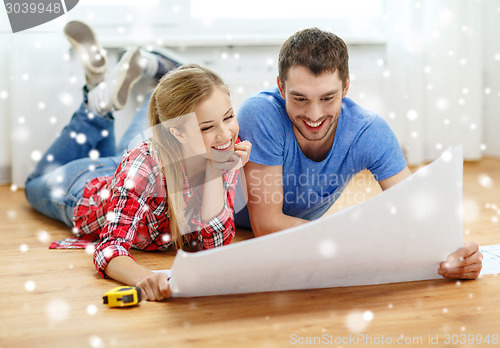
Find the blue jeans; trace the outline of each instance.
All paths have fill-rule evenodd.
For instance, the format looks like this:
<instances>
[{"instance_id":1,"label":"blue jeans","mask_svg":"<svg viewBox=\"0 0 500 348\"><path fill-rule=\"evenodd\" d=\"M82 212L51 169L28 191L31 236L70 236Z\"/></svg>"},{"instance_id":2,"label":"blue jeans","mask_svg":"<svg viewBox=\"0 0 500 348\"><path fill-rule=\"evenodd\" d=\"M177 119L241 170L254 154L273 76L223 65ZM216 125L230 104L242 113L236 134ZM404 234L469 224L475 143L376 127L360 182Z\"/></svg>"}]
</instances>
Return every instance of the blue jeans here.
<instances>
[{"instance_id":1,"label":"blue jeans","mask_svg":"<svg viewBox=\"0 0 500 348\"><path fill-rule=\"evenodd\" d=\"M114 126L114 119L111 113L101 116L92 114L87 105L87 90L84 86L84 96L82 104L72 117L69 123L62 131L59 136L51 145L28 178L25 185L25 194L28 201L38 212L60 221L73 228L73 209L78 201L82 196L85 185L94 178L104 176L113 176L130 141L146 129L147 123L147 108L149 96L146 100L142 108L138 111L117 147L115 139ZM89 157L90 150L97 150L99 154L98 158L93 159Z\"/></svg>"}]
</instances>

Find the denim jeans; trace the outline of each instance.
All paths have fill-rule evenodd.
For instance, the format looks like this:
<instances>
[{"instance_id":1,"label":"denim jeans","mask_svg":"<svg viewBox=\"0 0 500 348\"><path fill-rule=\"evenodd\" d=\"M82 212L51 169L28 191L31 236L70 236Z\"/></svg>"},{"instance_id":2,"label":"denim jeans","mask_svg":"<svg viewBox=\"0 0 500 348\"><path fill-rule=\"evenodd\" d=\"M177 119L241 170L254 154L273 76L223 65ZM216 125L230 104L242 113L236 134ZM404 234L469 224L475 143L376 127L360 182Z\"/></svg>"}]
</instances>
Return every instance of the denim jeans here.
<instances>
[{"instance_id":1,"label":"denim jeans","mask_svg":"<svg viewBox=\"0 0 500 348\"><path fill-rule=\"evenodd\" d=\"M149 96L142 107L137 113L121 140L118 147L116 145L114 129L114 119L111 113L101 116L92 114L87 106L87 90L84 86L83 93L83 102L79 108L73 115L69 123L61 132L59 136L51 145L28 178L25 185L25 192L28 202L39 212L73 227L73 209L78 201L82 196L85 185L94 178L104 176L113 176L130 141L145 130L147 125L147 107L149 100ZM89 157L91 150L97 150L99 156Z\"/></svg>"}]
</instances>

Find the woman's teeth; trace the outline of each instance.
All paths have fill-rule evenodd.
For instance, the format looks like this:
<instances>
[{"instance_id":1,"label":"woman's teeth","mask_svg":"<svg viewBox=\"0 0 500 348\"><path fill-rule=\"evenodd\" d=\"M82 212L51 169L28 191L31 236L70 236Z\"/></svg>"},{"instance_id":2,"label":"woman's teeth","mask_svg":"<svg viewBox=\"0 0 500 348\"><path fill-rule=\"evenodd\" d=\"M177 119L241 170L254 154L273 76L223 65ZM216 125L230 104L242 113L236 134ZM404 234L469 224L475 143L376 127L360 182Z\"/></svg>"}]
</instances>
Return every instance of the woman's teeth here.
<instances>
[{"instance_id":1,"label":"woman's teeth","mask_svg":"<svg viewBox=\"0 0 500 348\"><path fill-rule=\"evenodd\" d=\"M310 127L315 128L320 126L323 122L324 121L317 122L313 122L315 123L305 121L306 124Z\"/></svg>"},{"instance_id":2,"label":"woman's teeth","mask_svg":"<svg viewBox=\"0 0 500 348\"><path fill-rule=\"evenodd\" d=\"M224 150L230 147L232 141L231 140L226 143L218 146L214 146L212 147L218 150Z\"/></svg>"}]
</instances>

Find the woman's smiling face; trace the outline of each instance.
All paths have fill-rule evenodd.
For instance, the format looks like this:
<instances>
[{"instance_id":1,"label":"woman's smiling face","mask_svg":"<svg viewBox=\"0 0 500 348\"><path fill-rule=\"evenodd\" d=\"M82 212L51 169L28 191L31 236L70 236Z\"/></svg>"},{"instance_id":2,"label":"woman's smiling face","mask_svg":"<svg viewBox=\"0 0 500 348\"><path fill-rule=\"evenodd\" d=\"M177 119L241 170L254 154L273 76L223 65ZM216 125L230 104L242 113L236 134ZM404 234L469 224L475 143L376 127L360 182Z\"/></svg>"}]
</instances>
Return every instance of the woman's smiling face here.
<instances>
[{"instance_id":1,"label":"woman's smiling face","mask_svg":"<svg viewBox=\"0 0 500 348\"><path fill-rule=\"evenodd\" d=\"M200 155L209 153L208 158L216 157L220 162L233 153L235 144L239 131L239 126L233 111L229 96L225 90L216 87L210 95L206 98L195 108L194 113L197 117L191 117L186 123L183 132L188 140L187 142L190 154L185 153L185 155Z\"/></svg>"}]
</instances>

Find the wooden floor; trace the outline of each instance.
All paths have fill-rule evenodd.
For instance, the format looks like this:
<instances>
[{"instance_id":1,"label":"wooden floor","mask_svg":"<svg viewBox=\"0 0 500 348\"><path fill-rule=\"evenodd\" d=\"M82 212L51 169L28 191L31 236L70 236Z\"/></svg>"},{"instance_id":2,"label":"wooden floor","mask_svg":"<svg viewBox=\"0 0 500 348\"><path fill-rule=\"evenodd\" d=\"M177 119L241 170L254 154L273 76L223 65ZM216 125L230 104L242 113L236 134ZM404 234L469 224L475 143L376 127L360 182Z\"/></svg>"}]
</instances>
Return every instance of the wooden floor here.
<instances>
[{"instance_id":1,"label":"wooden floor","mask_svg":"<svg viewBox=\"0 0 500 348\"><path fill-rule=\"evenodd\" d=\"M137 307L126 309L109 309L102 304L102 295L118 283L98 277L93 267L90 254L82 250L48 250L49 242L70 236L68 228L34 212L26 202L22 190L12 191L9 186L0 186L0 261L1 288L0 293L0 347L207 347L270 347L295 346L306 342L336 346L373 346L398 340L418 346L471 346L480 339L489 341L488 347L500 345L500 276L486 275L477 280L459 282L438 280L370 286L224 296L184 299L179 298L163 302L143 302ZM500 159L486 159L480 162L466 164L464 174L464 237L481 245L500 244ZM331 211L336 211L377 194L379 190L375 181L365 173L356 177ZM174 252L152 253L133 251L136 261L152 269L166 269L172 266ZM236 242L253 237L249 231L238 230Z\"/></svg>"}]
</instances>

